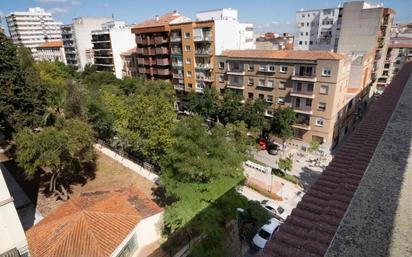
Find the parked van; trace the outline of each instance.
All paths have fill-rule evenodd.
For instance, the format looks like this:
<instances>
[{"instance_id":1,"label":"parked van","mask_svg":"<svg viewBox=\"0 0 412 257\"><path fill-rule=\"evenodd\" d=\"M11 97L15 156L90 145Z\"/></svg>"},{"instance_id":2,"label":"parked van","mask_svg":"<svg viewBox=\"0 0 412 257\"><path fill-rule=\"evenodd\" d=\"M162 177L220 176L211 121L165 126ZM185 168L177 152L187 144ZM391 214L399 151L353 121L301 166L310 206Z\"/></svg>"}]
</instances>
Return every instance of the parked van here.
<instances>
[{"instance_id":1,"label":"parked van","mask_svg":"<svg viewBox=\"0 0 412 257\"><path fill-rule=\"evenodd\" d=\"M269 220L269 222L261 227L253 238L252 243L252 247L256 249L256 250L260 250L264 249L265 246L268 241L272 238L275 233L279 228L280 225L280 221L274 218L273 218Z\"/></svg>"}]
</instances>

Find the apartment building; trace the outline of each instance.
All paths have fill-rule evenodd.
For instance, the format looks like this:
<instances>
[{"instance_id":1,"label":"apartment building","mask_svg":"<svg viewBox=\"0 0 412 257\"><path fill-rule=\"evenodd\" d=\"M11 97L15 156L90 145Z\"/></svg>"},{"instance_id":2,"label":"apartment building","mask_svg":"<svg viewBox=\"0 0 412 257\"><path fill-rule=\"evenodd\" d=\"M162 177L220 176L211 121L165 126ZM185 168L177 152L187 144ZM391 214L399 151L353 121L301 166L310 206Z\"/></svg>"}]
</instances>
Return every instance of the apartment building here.
<instances>
[{"instance_id":1,"label":"apartment building","mask_svg":"<svg viewBox=\"0 0 412 257\"><path fill-rule=\"evenodd\" d=\"M49 41L57 41L61 40L61 28L60 30L61 23L54 21L52 14L39 7L29 8L24 12L12 12L6 16L6 20L9 30L11 38L14 44L22 44L31 50L34 58L37 59L37 51L36 47Z\"/></svg>"},{"instance_id":2,"label":"apartment building","mask_svg":"<svg viewBox=\"0 0 412 257\"><path fill-rule=\"evenodd\" d=\"M91 31L101 29L102 24L109 22L114 20L109 17L80 17L78 18L74 18L71 24L64 25L61 27L62 31L62 38L66 56L67 64L77 70L83 70L86 65L94 63L92 38Z\"/></svg>"},{"instance_id":3,"label":"apartment building","mask_svg":"<svg viewBox=\"0 0 412 257\"><path fill-rule=\"evenodd\" d=\"M113 72L117 78L121 79L123 76L123 63L121 54L135 46L135 36L131 32L130 26L126 26L125 21L111 21L106 23L102 24L101 29L91 31L93 48L94 65L95 65L97 72L104 71Z\"/></svg>"},{"instance_id":4,"label":"apartment building","mask_svg":"<svg viewBox=\"0 0 412 257\"><path fill-rule=\"evenodd\" d=\"M137 48L135 47L131 49L122 53L121 54L122 62L123 66L122 70L123 74L123 77L134 77L138 76L138 72L137 55Z\"/></svg>"},{"instance_id":5,"label":"apartment building","mask_svg":"<svg viewBox=\"0 0 412 257\"><path fill-rule=\"evenodd\" d=\"M378 80L377 85L377 89L379 93L383 93L385 89L391 82L393 78L398 72L406 62L412 61L412 40L409 40L409 43L404 43L398 40L393 40L389 46L387 52L384 66L382 76Z\"/></svg>"},{"instance_id":6,"label":"apartment building","mask_svg":"<svg viewBox=\"0 0 412 257\"><path fill-rule=\"evenodd\" d=\"M51 61L58 61L67 64L66 61L65 54L63 46L63 41L52 41L43 44L37 47L36 46L37 52L37 58L38 60Z\"/></svg>"},{"instance_id":7,"label":"apartment building","mask_svg":"<svg viewBox=\"0 0 412 257\"><path fill-rule=\"evenodd\" d=\"M188 92L193 91L201 93L206 86L212 87L214 79L213 70L213 65L215 56L221 54L223 50L232 49L249 49L254 48L253 24L238 22L238 12L234 9L226 8L199 12L196 15L196 21L193 21L189 18L182 16L178 12L170 13L145 21L132 28L132 32L136 34L137 52L138 56L139 74L145 74L148 79L162 79L172 81L175 89L179 95L183 95Z\"/></svg>"},{"instance_id":8,"label":"apartment building","mask_svg":"<svg viewBox=\"0 0 412 257\"><path fill-rule=\"evenodd\" d=\"M291 51L259 50L229 50L216 57L216 88L221 92L232 90L242 95L246 99L263 99L270 105L264 116L272 117L274 108L289 106L293 108L297 115L297 123L293 126L295 131L293 143L299 146L305 146L313 140L319 141L329 147L334 147L351 128L356 119L350 122L344 119L355 117L359 106L364 99L361 93L369 86L373 59L373 52L358 57L324 51Z\"/></svg>"},{"instance_id":9,"label":"apartment building","mask_svg":"<svg viewBox=\"0 0 412 257\"><path fill-rule=\"evenodd\" d=\"M335 8L313 10L301 10L296 12L296 29L294 47L295 50L312 50L337 51L337 47L339 39L340 29L342 18L342 8L337 7Z\"/></svg>"},{"instance_id":10,"label":"apartment building","mask_svg":"<svg viewBox=\"0 0 412 257\"><path fill-rule=\"evenodd\" d=\"M284 33L281 36L273 33L265 33L265 34L261 36L256 38L256 49L269 50L293 50L293 48L294 36L288 33Z\"/></svg>"}]
</instances>

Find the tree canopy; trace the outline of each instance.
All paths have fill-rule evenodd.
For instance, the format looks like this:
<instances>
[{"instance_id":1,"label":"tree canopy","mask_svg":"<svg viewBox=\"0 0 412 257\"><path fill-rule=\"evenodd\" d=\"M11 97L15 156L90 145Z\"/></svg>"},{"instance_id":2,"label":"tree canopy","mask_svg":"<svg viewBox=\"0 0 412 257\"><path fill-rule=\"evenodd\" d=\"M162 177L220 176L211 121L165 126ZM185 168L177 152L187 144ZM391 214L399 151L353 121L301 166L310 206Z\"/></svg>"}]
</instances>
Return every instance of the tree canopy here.
<instances>
[{"instance_id":1,"label":"tree canopy","mask_svg":"<svg viewBox=\"0 0 412 257\"><path fill-rule=\"evenodd\" d=\"M288 107L284 108L278 107L280 108L275 109L274 114L272 121L272 131L280 138L284 141L286 141L292 137L294 133L294 131L292 125L295 123L296 119L296 114L293 109L294 108Z\"/></svg>"}]
</instances>

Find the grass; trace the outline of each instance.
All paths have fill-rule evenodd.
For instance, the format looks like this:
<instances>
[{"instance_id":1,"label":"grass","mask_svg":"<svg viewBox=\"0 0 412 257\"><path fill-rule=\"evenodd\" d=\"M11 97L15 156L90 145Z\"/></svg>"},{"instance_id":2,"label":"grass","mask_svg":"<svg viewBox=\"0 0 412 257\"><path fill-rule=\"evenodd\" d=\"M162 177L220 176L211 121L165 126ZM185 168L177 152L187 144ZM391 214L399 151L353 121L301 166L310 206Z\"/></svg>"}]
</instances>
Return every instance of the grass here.
<instances>
[{"instance_id":1,"label":"grass","mask_svg":"<svg viewBox=\"0 0 412 257\"><path fill-rule=\"evenodd\" d=\"M284 172L279 169L274 169L276 168L272 169L272 173L277 176L286 180L294 184L300 185L298 184L300 183L298 178L294 176Z\"/></svg>"}]
</instances>

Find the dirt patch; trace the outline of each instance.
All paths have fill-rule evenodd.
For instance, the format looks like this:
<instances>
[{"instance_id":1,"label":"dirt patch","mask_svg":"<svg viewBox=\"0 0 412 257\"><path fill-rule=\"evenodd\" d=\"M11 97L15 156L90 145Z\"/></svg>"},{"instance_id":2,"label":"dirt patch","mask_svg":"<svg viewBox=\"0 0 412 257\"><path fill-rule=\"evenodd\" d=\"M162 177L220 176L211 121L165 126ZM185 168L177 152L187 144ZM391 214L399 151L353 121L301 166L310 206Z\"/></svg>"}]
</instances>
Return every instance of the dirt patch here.
<instances>
[{"instance_id":1,"label":"dirt patch","mask_svg":"<svg viewBox=\"0 0 412 257\"><path fill-rule=\"evenodd\" d=\"M125 167L101 153L97 152L97 156L95 172L95 176L91 179L85 182L71 186L71 192L70 197L78 196L80 193L105 189L110 189L118 187L127 187L131 186L137 188L146 194L149 198L154 199L152 193L155 188L155 185L141 176L131 171ZM16 179L19 184L36 206L43 216L47 216L52 210L60 206L64 201L56 200L55 196L46 194L48 185L48 181L47 176L39 175L34 178L30 179L25 176L23 171L17 166L13 160L8 160L10 161L3 162L8 169Z\"/></svg>"}]
</instances>

